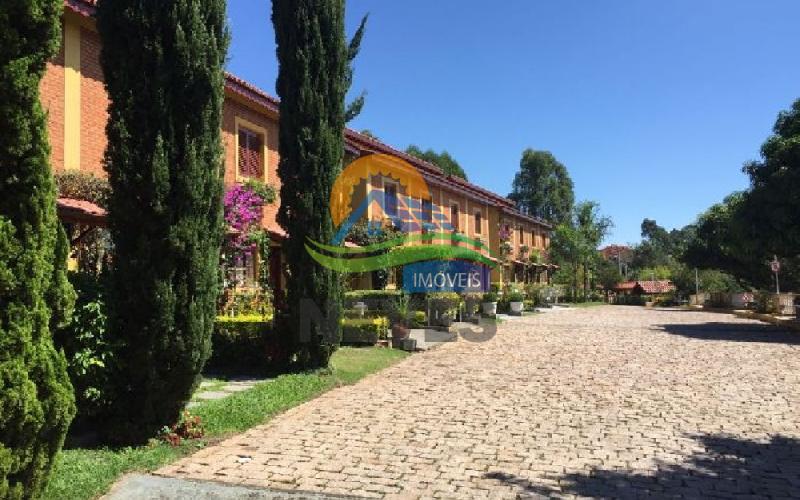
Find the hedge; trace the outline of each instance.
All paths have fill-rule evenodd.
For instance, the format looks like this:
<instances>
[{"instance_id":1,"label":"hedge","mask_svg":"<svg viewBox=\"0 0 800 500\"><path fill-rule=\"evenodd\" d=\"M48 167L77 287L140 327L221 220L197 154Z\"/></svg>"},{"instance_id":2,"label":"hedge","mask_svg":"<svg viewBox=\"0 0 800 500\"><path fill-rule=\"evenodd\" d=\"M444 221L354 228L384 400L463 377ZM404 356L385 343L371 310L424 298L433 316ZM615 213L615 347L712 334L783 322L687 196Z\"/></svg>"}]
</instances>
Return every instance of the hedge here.
<instances>
[{"instance_id":1,"label":"hedge","mask_svg":"<svg viewBox=\"0 0 800 500\"><path fill-rule=\"evenodd\" d=\"M271 373L283 371L287 369L295 349L288 336L282 335L274 329L271 318L258 315L232 317L222 316L216 317L212 341L212 352L205 369L212 371L223 371Z\"/></svg>"},{"instance_id":2,"label":"hedge","mask_svg":"<svg viewBox=\"0 0 800 500\"><path fill-rule=\"evenodd\" d=\"M379 339L386 339L389 322L386 317L380 317L376 318L342 319L342 344L360 344L375 345Z\"/></svg>"}]
</instances>

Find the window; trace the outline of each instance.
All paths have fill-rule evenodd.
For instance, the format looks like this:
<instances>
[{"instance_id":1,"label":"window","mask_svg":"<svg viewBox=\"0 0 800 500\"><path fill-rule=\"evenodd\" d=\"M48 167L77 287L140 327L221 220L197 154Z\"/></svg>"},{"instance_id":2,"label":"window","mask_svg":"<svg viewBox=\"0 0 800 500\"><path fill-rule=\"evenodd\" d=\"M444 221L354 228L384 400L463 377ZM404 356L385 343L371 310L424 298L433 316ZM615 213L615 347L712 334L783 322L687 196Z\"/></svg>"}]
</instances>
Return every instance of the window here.
<instances>
[{"instance_id":1,"label":"window","mask_svg":"<svg viewBox=\"0 0 800 500\"><path fill-rule=\"evenodd\" d=\"M480 211L478 211L474 213L474 230L475 234L481 234L482 228L482 215Z\"/></svg>"},{"instance_id":2,"label":"window","mask_svg":"<svg viewBox=\"0 0 800 500\"><path fill-rule=\"evenodd\" d=\"M459 230L459 206L456 204L452 204L450 211L450 222L454 230Z\"/></svg>"},{"instance_id":3,"label":"window","mask_svg":"<svg viewBox=\"0 0 800 500\"><path fill-rule=\"evenodd\" d=\"M421 203L422 215L422 220L427 223L432 223L433 217L433 207L432 200L428 199L422 199Z\"/></svg>"},{"instance_id":4,"label":"window","mask_svg":"<svg viewBox=\"0 0 800 500\"><path fill-rule=\"evenodd\" d=\"M240 176L260 179L263 178L264 170L263 145L264 143L262 134L253 131L244 127L238 127L238 171Z\"/></svg>"},{"instance_id":5,"label":"window","mask_svg":"<svg viewBox=\"0 0 800 500\"><path fill-rule=\"evenodd\" d=\"M523 245L524 243L524 229L521 227L519 227L518 230L518 243L519 245Z\"/></svg>"},{"instance_id":6,"label":"window","mask_svg":"<svg viewBox=\"0 0 800 500\"><path fill-rule=\"evenodd\" d=\"M392 217L397 217L398 213L398 201L397 184L385 183L384 186L384 210L387 216Z\"/></svg>"}]
</instances>

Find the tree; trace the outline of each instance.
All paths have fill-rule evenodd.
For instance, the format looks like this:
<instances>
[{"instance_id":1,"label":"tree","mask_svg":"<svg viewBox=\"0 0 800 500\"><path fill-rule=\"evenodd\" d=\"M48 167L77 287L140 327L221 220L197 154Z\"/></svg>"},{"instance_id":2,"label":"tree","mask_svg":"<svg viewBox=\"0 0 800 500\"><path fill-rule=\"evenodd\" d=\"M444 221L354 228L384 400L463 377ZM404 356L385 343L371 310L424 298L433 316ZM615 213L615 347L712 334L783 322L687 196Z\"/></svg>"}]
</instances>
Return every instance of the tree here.
<instances>
[{"instance_id":1,"label":"tree","mask_svg":"<svg viewBox=\"0 0 800 500\"><path fill-rule=\"evenodd\" d=\"M607 300L609 292L613 290L619 283L623 281L623 277L619 271L619 267L617 263L609 260L601 260L598 264L596 274L596 279L605 292Z\"/></svg>"},{"instance_id":2,"label":"tree","mask_svg":"<svg viewBox=\"0 0 800 500\"><path fill-rule=\"evenodd\" d=\"M453 176L468 180L465 172L459 163L446 151L439 153L430 148L424 151L416 145L409 145L406 149L406 153L433 164L437 166L447 174Z\"/></svg>"},{"instance_id":3,"label":"tree","mask_svg":"<svg viewBox=\"0 0 800 500\"><path fill-rule=\"evenodd\" d=\"M44 488L56 454L60 448L75 412L74 399L63 355L53 347L52 330L68 321L75 293L66 280L67 239L56 217L55 186L50 168L46 118L39 99L39 86L47 62L57 51L63 3L59 0L7 0L0 5L0 144L0 293L0 434L0 499L38 498Z\"/></svg>"},{"instance_id":4,"label":"tree","mask_svg":"<svg viewBox=\"0 0 800 500\"><path fill-rule=\"evenodd\" d=\"M103 42L101 60L110 101L105 164L112 190L109 205L109 224L115 251L109 294L109 325L117 342L111 380L115 383L107 433L111 440L127 443L143 443L165 425L174 423L196 387L201 370L208 357L219 286L218 279L222 232L222 150L220 134L224 86L224 68L228 39L225 0L176 0L168 2L141 2L130 0L99 0L96 23Z\"/></svg>"},{"instance_id":5,"label":"tree","mask_svg":"<svg viewBox=\"0 0 800 500\"><path fill-rule=\"evenodd\" d=\"M757 287L768 287L771 283L771 274L767 263L771 256L763 250L767 242L761 242L754 233L753 228L744 212L748 193L738 192L730 195L721 203L714 205L701 215L693 226L694 234L681 256L682 262L691 267L702 269L717 269L727 272L748 283Z\"/></svg>"},{"instance_id":6,"label":"tree","mask_svg":"<svg viewBox=\"0 0 800 500\"><path fill-rule=\"evenodd\" d=\"M290 276L287 293L288 316L281 318L281 327L298 342L301 362L308 366L326 366L340 339L341 284L334 271L320 266L304 248L308 238L318 241L332 241L334 229L329 209L331 188L341 169L345 115L344 99L347 88L348 49L344 31L344 0L274 0L272 14L275 32L279 70L276 88L280 97L279 160L278 173L282 180L278 221L288 234L285 244ZM315 325L309 335L302 331L303 312L300 306L309 299L328 321Z\"/></svg>"},{"instance_id":7,"label":"tree","mask_svg":"<svg viewBox=\"0 0 800 500\"><path fill-rule=\"evenodd\" d=\"M568 223L563 223L556 227L551 242L550 250L551 258L557 262L562 268L566 267L571 271L572 281L572 298L577 299L579 278L582 277L583 298L586 299L589 289L590 273L602 260L597 250L600 243L604 240L613 224L610 218L600 214L598 202L591 201L584 201L575 206Z\"/></svg>"},{"instance_id":8,"label":"tree","mask_svg":"<svg viewBox=\"0 0 800 500\"><path fill-rule=\"evenodd\" d=\"M584 274L584 299L586 299L589 288L590 272L601 259L597 249L613 226L613 222L609 217L601 215L599 211L599 203L592 201L584 201L577 204L574 209L574 225L582 241L581 247L581 262Z\"/></svg>"},{"instance_id":9,"label":"tree","mask_svg":"<svg viewBox=\"0 0 800 500\"><path fill-rule=\"evenodd\" d=\"M571 217L574 200L573 183L565 166L561 163L549 151L537 151L527 148L522 155L519 172L515 176L512 186L512 192L507 196L522 210L530 215L534 216L556 225L563 223L568 223Z\"/></svg>"},{"instance_id":10,"label":"tree","mask_svg":"<svg viewBox=\"0 0 800 500\"><path fill-rule=\"evenodd\" d=\"M345 76L345 81L346 89L349 89L352 84L354 72L353 62L359 53L362 40L365 33L366 25L368 18L368 13L362 19L356 32L350 41L347 48L347 58L348 64ZM360 114L365 104L366 95L366 91L362 91L353 101L346 106L345 113L345 123L349 122Z\"/></svg>"}]
</instances>

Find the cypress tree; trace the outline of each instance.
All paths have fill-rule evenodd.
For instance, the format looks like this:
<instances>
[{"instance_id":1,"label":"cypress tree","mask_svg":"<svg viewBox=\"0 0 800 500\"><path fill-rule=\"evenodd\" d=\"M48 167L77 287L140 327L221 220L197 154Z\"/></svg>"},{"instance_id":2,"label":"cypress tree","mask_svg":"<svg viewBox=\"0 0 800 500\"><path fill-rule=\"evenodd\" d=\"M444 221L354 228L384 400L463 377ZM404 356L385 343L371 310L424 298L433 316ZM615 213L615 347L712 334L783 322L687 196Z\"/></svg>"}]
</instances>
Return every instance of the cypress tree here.
<instances>
[{"instance_id":1,"label":"cypress tree","mask_svg":"<svg viewBox=\"0 0 800 500\"><path fill-rule=\"evenodd\" d=\"M74 400L63 355L53 347L51 329L66 320L75 294L66 280L67 239L56 217L55 187L50 168L46 118L39 99L39 84L48 61L58 49L62 0L4 0L0 6L0 498L37 498L43 489L55 455L61 447L74 411Z\"/></svg>"},{"instance_id":2,"label":"cypress tree","mask_svg":"<svg viewBox=\"0 0 800 500\"><path fill-rule=\"evenodd\" d=\"M105 165L112 190L109 202L109 224L115 251L109 294L109 319L112 337L118 340L112 372L112 402L106 435L112 441L138 444L155 435L162 426L174 423L197 385L200 372L209 355L218 288L218 271L222 230L222 151L220 133L224 85L223 67L228 43L225 0L101 0L98 4L98 29L103 42L101 57L110 102Z\"/></svg>"},{"instance_id":3,"label":"cypress tree","mask_svg":"<svg viewBox=\"0 0 800 500\"><path fill-rule=\"evenodd\" d=\"M341 169L345 112L344 99L348 83L348 49L344 29L344 0L273 0L272 20L274 25L279 65L277 92L280 97L279 156L278 172L281 179L279 222L288 234L285 246L290 275L287 293L288 315L283 326L299 340L301 360L309 366L327 366L329 358L338 344L340 335L341 287L335 272L322 267L311 258L304 247L307 237L322 242L332 241L334 233L329 208L331 187ZM308 300L313 302L327 320L315 326L308 336L300 328L302 316L309 314L301 304Z\"/></svg>"}]
</instances>

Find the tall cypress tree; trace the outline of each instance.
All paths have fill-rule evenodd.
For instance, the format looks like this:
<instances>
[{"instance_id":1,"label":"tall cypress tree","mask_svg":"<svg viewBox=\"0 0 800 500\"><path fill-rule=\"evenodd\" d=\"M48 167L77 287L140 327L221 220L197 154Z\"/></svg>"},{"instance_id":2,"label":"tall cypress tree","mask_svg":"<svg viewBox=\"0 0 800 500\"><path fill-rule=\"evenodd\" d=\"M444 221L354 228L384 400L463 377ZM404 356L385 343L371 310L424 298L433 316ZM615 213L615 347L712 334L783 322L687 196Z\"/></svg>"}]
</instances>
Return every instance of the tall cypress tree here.
<instances>
[{"instance_id":1,"label":"tall cypress tree","mask_svg":"<svg viewBox=\"0 0 800 500\"><path fill-rule=\"evenodd\" d=\"M343 153L344 99L348 83L348 50L344 29L344 0L273 0L272 20L274 25L279 65L277 91L280 97L279 162L278 172L281 179L281 205L277 219L288 234L285 248L291 277L287 291L288 315L285 326L301 341L301 357L310 366L326 366L339 340L339 317L341 313L341 287L335 272L322 267L311 258L304 247L307 238L325 242L333 239L333 226L329 209L331 187L341 169ZM309 314L301 305L309 298L329 321L321 322L308 335L300 329L302 316Z\"/></svg>"},{"instance_id":2,"label":"tall cypress tree","mask_svg":"<svg viewBox=\"0 0 800 500\"><path fill-rule=\"evenodd\" d=\"M54 55L59 43L62 0L4 0L0 6L0 498L37 498L43 489L55 455L60 448L74 412L74 400L63 356L53 348L51 329L66 319L75 295L66 279L67 238L56 217L54 181L50 170L46 118L39 99L39 84L45 70L46 61Z\"/></svg>"},{"instance_id":3,"label":"tall cypress tree","mask_svg":"<svg viewBox=\"0 0 800 500\"><path fill-rule=\"evenodd\" d=\"M98 27L103 43L101 59L110 101L105 164L112 190L109 205L109 223L115 250L109 299L111 337L118 339L112 379L115 383L108 437L117 441L133 443L145 441L165 425L173 423L192 394L209 353L218 287L218 270L222 232L222 153L220 133L224 85L223 67L228 43L225 0L101 0L98 5Z\"/></svg>"}]
</instances>

